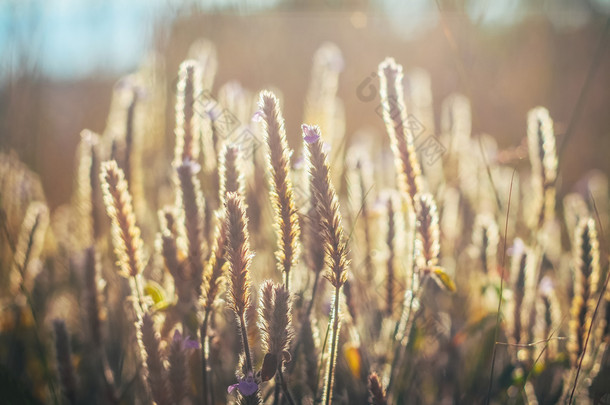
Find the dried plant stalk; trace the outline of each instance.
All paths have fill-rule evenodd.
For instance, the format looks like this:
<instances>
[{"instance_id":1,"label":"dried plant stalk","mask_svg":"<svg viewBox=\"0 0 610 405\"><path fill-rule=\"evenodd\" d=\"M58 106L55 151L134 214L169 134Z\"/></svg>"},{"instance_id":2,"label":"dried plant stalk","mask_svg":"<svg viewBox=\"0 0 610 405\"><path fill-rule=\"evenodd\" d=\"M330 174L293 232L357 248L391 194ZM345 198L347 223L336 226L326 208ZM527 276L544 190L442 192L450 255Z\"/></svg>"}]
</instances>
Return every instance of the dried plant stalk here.
<instances>
[{"instance_id":1,"label":"dried plant stalk","mask_svg":"<svg viewBox=\"0 0 610 405\"><path fill-rule=\"evenodd\" d=\"M179 331L176 330L173 338L169 345L168 356L169 365L168 374L169 385L171 390L172 398L173 402L177 404L181 404L188 394L190 386L190 377L187 351L185 344Z\"/></svg>"},{"instance_id":2,"label":"dried plant stalk","mask_svg":"<svg viewBox=\"0 0 610 405\"><path fill-rule=\"evenodd\" d=\"M319 128L315 126L303 125L303 132L307 144L311 186L315 196L316 207L319 213L321 220L324 225L324 240L328 270L323 276L335 287L340 289L347 277L347 270L349 265L347 244L344 236L338 200L333 186L330 181L330 172L326 153L323 149L323 144Z\"/></svg>"},{"instance_id":3,"label":"dried plant stalk","mask_svg":"<svg viewBox=\"0 0 610 405\"><path fill-rule=\"evenodd\" d=\"M387 403L385 395L385 390L384 390L377 374L374 371L369 377L369 391L371 395L371 400L373 405L386 405Z\"/></svg>"},{"instance_id":4,"label":"dried plant stalk","mask_svg":"<svg viewBox=\"0 0 610 405\"><path fill-rule=\"evenodd\" d=\"M474 244L477 250L479 259L481 264L481 269L486 273L488 277L494 274L497 270L497 254L499 242L499 229L492 215L480 214L476 216L474 226L472 238Z\"/></svg>"},{"instance_id":5,"label":"dried plant stalk","mask_svg":"<svg viewBox=\"0 0 610 405\"><path fill-rule=\"evenodd\" d=\"M556 358L558 351L558 346L556 336L561 320L560 303L557 298L553 282L549 277L545 277L540 281L539 293L536 304L536 320L535 331L536 341L543 341L549 339L545 347L544 356L544 361L548 363Z\"/></svg>"},{"instance_id":6,"label":"dried plant stalk","mask_svg":"<svg viewBox=\"0 0 610 405\"><path fill-rule=\"evenodd\" d=\"M536 225L539 227L544 223L554 218L555 206L555 183L557 176L557 156L555 144L555 136L553 130L553 123L549 115L548 110L542 107L538 107L531 110L528 114L528 145L532 170L532 178L535 194L536 214Z\"/></svg>"},{"instance_id":7,"label":"dried plant stalk","mask_svg":"<svg viewBox=\"0 0 610 405\"><path fill-rule=\"evenodd\" d=\"M274 285L271 281L267 280L261 287L260 292L260 305L259 310L260 320L259 324L263 345L263 351L266 352L261 371L261 377L263 381L267 381L275 375L276 379L276 387L280 387L289 403L295 404L285 382L283 374L283 366L285 360L290 360L289 346L293 335L291 324L291 309L290 294L287 288L281 285ZM278 395L278 391L276 388L276 400L279 400Z\"/></svg>"},{"instance_id":8,"label":"dried plant stalk","mask_svg":"<svg viewBox=\"0 0 610 405\"><path fill-rule=\"evenodd\" d=\"M429 273L438 265L438 258L440 251L438 216L436 205L433 198L430 194L418 194L415 199L415 207L417 226L417 233L415 243L415 251L416 265L420 272L420 278Z\"/></svg>"},{"instance_id":9,"label":"dried plant stalk","mask_svg":"<svg viewBox=\"0 0 610 405\"><path fill-rule=\"evenodd\" d=\"M200 329L201 351L203 390L204 405L210 403L210 390L208 384L208 360L207 356L208 342L208 327L210 315L213 309L214 302L220 291L224 273L226 241L226 230L224 224L224 219L221 218L218 222L215 241L210 254L210 257L207 264L204 282L205 288L205 297L202 296L202 306L204 310L204 318Z\"/></svg>"},{"instance_id":10,"label":"dried plant stalk","mask_svg":"<svg viewBox=\"0 0 610 405\"><path fill-rule=\"evenodd\" d=\"M135 215L133 211L132 200L128 190L128 185L123 173L115 161L107 161L102 164L100 180L101 179L104 196L104 201L107 213L112 222L112 231L114 250L117 257L121 274L125 277L135 277L141 274L143 267L142 255L141 251L143 244L140 235L140 230L136 224Z\"/></svg>"},{"instance_id":11,"label":"dried plant stalk","mask_svg":"<svg viewBox=\"0 0 610 405\"><path fill-rule=\"evenodd\" d=\"M402 83L403 76L402 67L391 58L387 58L379 66L378 72L381 85L380 90L383 112L383 116L390 139L395 159L399 190L410 196L411 202L415 203L415 197L422 189L421 171L414 147L414 137L408 126Z\"/></svg>"},{"instance_id":12,"label":"dried plant stalk","mask_svg":"<svg viewBox=\"0 0 610 405\"><path fill-rule=\"evenodd\" d=\"M272 93L264 91L260 96L259 107L263 117L267 144L269 148L268 167L271 174L270 187L270 194L275 213L275 225L278 243L278 249L276 253L279 269L283 272L286 287L289 288L290 272L299 257L299 239L300 233L298 213L295 203L292 182L290 178L289 168L291 152L287 143L283 119L279 105L279 101Z\"/></svg>"},{"instance_id":13,"label":"dried plant stalk","mask_svg":"<svg viewBox=\"0 0 610 405\"><path fill-rule=\"evenodd\" d=\"M21 294L22 290L31 291L34 283L35 278L41 267L30 265L38 259L42 251L45 237L49 221L49 215L47 206L43 202L33 201L28 207L21 228L15 250L12 269L10 275L10 279L11 293L15 296Z\"/></svg>"},{"instance_id":14,"label":"dried plant stalk","mask_svg":"<svg viewBox=\"0 0 610 405\"><path fill-rule=\"evenodd\" d=\"M180 65L179 72L179 79L177 85L176 114L176 127L175 131L176 139L174 163L177 166L186 160L197 162L199 158L200 135L201 127L200 116L196 108L199 101L198 98L202 96L202 75L201 68L198 62L194 60L186 60Z\"/></svg>"},{"instance_id":15,"label":"dried plant stalk","mask_svg":"<svg viewBox=\"0 0 610 405\"><path fill-rule=\"evenodd\" d=\"M592 218L588 217L580 220L575 232L575 244L573 248L574 256L575 284L574 295L572 302L570 329L570 342L568 346L573 368L577 366L581 357L587 355L584 351L585 341L593 320L592 316L595 309L600 268L599 263L600 258L599 245L595 223ZM583 367L586 367L587 361L583 361ZM584 360L589 360L586 356Z\"/></svg>"},{"instance_id":16,"label":"dried plant stalk","mask_svg":"<svg viewBox=\"0 0 610 405\"><path fill-rule=\"evenodd\" d=\"M395 218L394 205L392 196L389 196L387 202L387 210L388 230L386 238L386 242L388 249L388 256L386 262L387 275L386 280L386 314L388 317L392 317L394 310L395 282L395 269L394 262L396 254L395 253L395 238L396 234L395 225Z\"/></svg>"},{"instance_id":17,"label":"dried plant stalk","mask_svg":"<svg viewBox=\"0 0 610 405\"><path fill-rule=\"evenodd\" d=\"M205 284L206 286L206 293L204 307L206 310L211 309L214 303L215 299L219 294L226 261L225 257L226 241L226 230L224 226L224 219L220 218L216 232L216 236L207 265Z\"/></svg>"},{"instance_id":18,"label":"dried plant stalk","mask_svg":"<svg viewBox=\"0 0 610 405\"><path fill-rule=\"evenodd\" d=\"M101 328L100 309L98 291L98 268L96 260L94 247L89 247L85 252L84 281L84 305L87 321L89 328L89 335L93 342L94 346L98 349L102 347L102 337Z\"/></svg>"},{"instance_id":19,"label":"dried plant stalk","mask_svg":"<svg viewBox=\"0 0 610 405\"><path fill-rule=\"evenodd\" d=\"M169 388L167 376L167 371L164 364L164 359L160 350L160 340L155 328L153 319L149 313L145 313L138 323L138 340L141 350L141 356L146 380L153 399L159 405L168 405L173 404Z\"/></svg>"},{"instance_id":20,"label":"dried plant stalk","mask_svg":"<svg viewBox=\"0 0 610 405\"><path fill-rule=\"evenodd\" d=\"M338 346L340 322L339 312L340 298L340 291L347 279L347 272L349 264L347 243L344 237L337 197L334 188L331 183L327 156L324 150L319 128L315 126L303 125L303 135L307 144L309 163L309 169L311 186L315 196L316 208L324 225L324 241L328 271L323 275L335 288L330 320L331 330L329 337L330 342L322 403L327 404L331 403L334 380L335 365Z\"/></svg>"},{"instance_id":21,"label":"dried plant stalk","mask_svg":"<svg viewBox=\"0 0 610 405\"><path fill-rule=\"evenodd\" d=\"M250 277L249 270L252 258L249 241L248 224L243 198L237 193L231 192L226 195L225 208L225 220L224 224L226 237L225 254L229 269L230 284L229 289L229 308L233 310L239 322L239 330L242 340L242 346L244 357L244 372L246 376L253 375L253 365L248 338L248 332L246 320L246 312L251 305L250 294ZM244 401L248 403L258 403L259 391L256 392L245 397Z\"/></svg>"},{"instance_id":22,"label":"dried plant stalk","mask_svg":"<svg viewBox=\"0 0 610 405\"><path fill-rule=\"evenodd\" d=\"M251 263L252 255L250 250L249 237L247 226L248 221L246 215L242 197L235 193L228 193L225 205L225 228L224 232L227 239L225 246L226 250L226 259L229 265L230 285L229 293L230 299L229 304L231 309L239 316L244 315L246 308L250 303L250 281L249 268Z\"/></svg>"},{"instance_id":23,"label":"dried plant stalk","mask_svg":"<svg viewBox=\"0 0 610 405\"><path fill-rule=\"evenodd\" d=\"M220 157L220 169L219 167L220 185L219 196L221 204L224 204L227 194L233 192L241 195L245 195L245 187L243 178L238 167L238 163L240 156L239 147L236 145L225 145Z\"/></svg>"},{"instance_id":24,"label":"dried plant stalk","mask_svg":"<svg viewBox=\"0 0 610 405\"><path fill-rule=\"evenodd\" d=\"M76 180L73 203L77 213L79 226L77 229L78 234L76 239L83 246L89 246L94 239L94 233L96 213L94 209L94 187L97 188L99 181L94 163L95 150L99 141L98 135L88 130L83 130L77 151L77 157Z\"/></svg>"},{"instance_id":25,"label":"dried plant stalk","mask_svg":"<svg viewBox=\"0 0 610 405\"><path fill-rule=\"evenodd\" d=\"M203 252L204 246L203 223L204 203L199 180L196 176L200 169L199 165L191 161L184 161L177 169L178 176L180 183L181 201L184 214L184 221L188 250L187 263L188 273L183 277L191 282L197 296L201 295L201 287L203 279Z\"/></svg>"},{"instance_id":26,"label":"dried plant stalk","mask_svg":"<svg viewBox=\"0 0 610 405\"><path fill-rule=\"evenodd\" d=\"M140 284L140 279L144 266L142 255L143 244L139 227L137 226L130 193L123 172L118 166L115 160L102 163L100 177L106 211L111 220L112 242L119 269L119 274L132 280L130 284L132 291L132 296L137 299L137 305L133 306L139 316L145 309L146 305L142 297L143 293Z\"/></svg>"},{"instance_id":27,"label":"dried plant stalk","mask_svg":"<svg viewBox=\"0 0 610 405\"><path fill-rule=\"evenodd\" d=\"M58 371L59 377L63 391L70 404L76 404L76 390L77 386L75 373L72 363L72 354L69 337L64 320L54 320L53 325L55 336L55 346Z\"/></svg>"}]
</instances>

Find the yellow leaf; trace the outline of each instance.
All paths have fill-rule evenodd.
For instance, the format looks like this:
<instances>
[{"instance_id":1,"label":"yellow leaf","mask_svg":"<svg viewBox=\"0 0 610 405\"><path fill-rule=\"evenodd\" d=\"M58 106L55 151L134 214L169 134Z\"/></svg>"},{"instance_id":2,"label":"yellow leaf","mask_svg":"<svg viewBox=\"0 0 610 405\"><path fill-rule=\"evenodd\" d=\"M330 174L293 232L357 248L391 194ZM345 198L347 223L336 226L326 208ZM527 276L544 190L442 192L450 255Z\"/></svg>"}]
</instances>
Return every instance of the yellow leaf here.
<instances>
[{"instance_id":1,"label":"yellow leaf","mask_svg":"<svg viewBox=\"0 0 610 405\"><path fill-rule=\"evenodd\" d=\"M448 274L440 267L434 267L433 272L434 278L438 285L446 290L452 292L456 292L456 286L454 282Z\"/></svg>"},{"instance_id":2,"label":"yellow leaf","mask_svg":"<svg viewBox=\"0 0 610 405\"><path fill-rule=\"evenodd\" d=\"M358 347L351 343L346 343L344 347L344 355L348 365L351 371L355 378L360 378L361 368L361 359L359 349Z\"/></svg>"},{"instance_id":3,"label":"yellow leaf","mask_svg":"<svg viewBox=\"0 0 610 405\"><path fill-rule=\"evenodd\" d=\"M162 287L157 283L148 279L144 287L144 294L151 297L155 305L165 301L165 293Z\"/></svg>"}]
</instances>

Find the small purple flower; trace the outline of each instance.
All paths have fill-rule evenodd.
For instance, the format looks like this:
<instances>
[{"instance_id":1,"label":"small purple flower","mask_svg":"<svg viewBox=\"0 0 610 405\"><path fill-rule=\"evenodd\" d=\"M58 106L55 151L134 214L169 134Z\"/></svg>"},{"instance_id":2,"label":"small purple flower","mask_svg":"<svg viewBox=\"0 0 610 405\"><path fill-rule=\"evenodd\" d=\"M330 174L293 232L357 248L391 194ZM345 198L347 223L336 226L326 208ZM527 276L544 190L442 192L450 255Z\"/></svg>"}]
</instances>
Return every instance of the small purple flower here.
<instances>
[{"instance_id":1,"label":"small purple flower","mask_svg":"<svg viewBox=\"0 0 610 405\"><path fill-rule=\"evenodd\" d=\"M261 110L257 110L254 114L252 118L252 121L255 122L263 122L263 121L265 117L265 113Z\"/></svg>"},{"instance_id":2,"label":"small purple flower","mask_svg":"<svg viewBox=\"0 0 610 405\"><path fill-rule=\"evenodd\" d=\"M254 380L252 372L249 372L245 379L242 379L237 383L229 386L227 390L229 394L233 394L236 389L244 396L252 395L257 392L258 388L258 384Z\"/></svg>"},{"instance_id":3,"label":"small purple flower","mask_svg":"<svg viewBox=\"0 0 610 405\"><path fill-rule=\"evenodd\" d=\"M311 144L319 140L320 139L319 130L317 126L313 126L305 124L302 125L303 136L304 134L304 139L306 143Z\"/></svg>"},{"instance_id":4,"label":"small purple flower","mask_svg":"<svg viewBox=\"0 0 610 405\"><path fill-rule=\"evenodd\" d=\"M199 343L195 340L188 336L183 339L183 338L179 330L176 329L174 333L173 340L175 342L181 342L182 346L182 348L186 350L189 349L195 349L199 348Z\"/></svg>"}]
</instances>

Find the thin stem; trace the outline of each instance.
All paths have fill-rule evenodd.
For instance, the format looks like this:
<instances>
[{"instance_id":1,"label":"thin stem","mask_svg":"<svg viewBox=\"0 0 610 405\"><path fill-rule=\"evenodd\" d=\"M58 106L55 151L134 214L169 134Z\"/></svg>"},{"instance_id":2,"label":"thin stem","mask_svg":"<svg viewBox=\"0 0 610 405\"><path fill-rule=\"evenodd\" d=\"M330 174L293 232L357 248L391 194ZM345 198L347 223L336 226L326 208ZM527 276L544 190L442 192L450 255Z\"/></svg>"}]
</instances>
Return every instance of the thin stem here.
<instances>
[{"instance_id":1,"label":"thin stem","mask_svg":"<svg viewBox=\"0 0 610 405\"><path fill-rule=\"evenodd\" d=\"M242 338L243 347L245 355L246 367L247 372L253 372L253 368L252 363L246 327L244 314L243 313L239 315L240 326Z\"/></svg>"},{"instance_id":2,"label":"thin stem","mask_svg":"<svg viewBox=\"0 0 610 405\"><path fill-rule=\"evenodd\" d=\"M306 317L309 318L311 314L315 300L315 297L317 292L319 281L319 277L320 273L316 271L315 275L314 282L311 299L308 306L306 314Z\"/></svg>"},{"instance_id":3,"label":"thin stem","mask_svg":"<svg viewBox=\"0 0 610 405\"><path fill-rule=\"evenodd\" d=\"M201 353L202 379L202 396L204 405L208 405L208 389L207 366L207 355L206 351L207 343L207 333L210 310L208 307L205 311L204 318L200 331Z\"/></svg>"},{"instance_id":4,"label":"thin stem","mask_svg":"<svg viewBox=\"0 0 610 405\"><path fill-rule=\"evenodd\" d=\"M280 365L277 370L279 379L284 397L288 402L291 405L295 405L295 403L288 389L283 373L282 369L282 365Z\"/></svg>"},{"instance_id":5,"label":"thin stem","mask_svg":"<svg viewBox=\"0 0 610 405\"><path fill-rule=\"evenodd\" d=\"M141 311L141 315L145 313L143 301L142 293L139 281L137 274L136 276L133 276L134 283L136 291L139 307Z\"/></svg>"},{"instance_id":6,"label":"thin stem","mask_svg":"<svg viewBox=\"0 0 610 405\"><path fill-rule=\"evenodd\" d=\"M404 332L398 341L390 371L390 379L388 383L387 390L388 395L392 395L391 389L396 377L398 373L398 365L405 354L406 349L409 343L410 337L419 311L413 315L413 303L416 301L420 302L423 290L427 278L424 278L420 283L416 292L410 299L405 326Z\"/></svg>"},{"instance_id":7,"label":"thin stem","mask_svg":"<svg viewBox=\"0 0 610 405\"><path fill-rule=\"evenodd\" d=\"M276 373L275 380L274 395L273 404L274 405L280 405L280 393L281 389L280 384L279 377Z\"/></svg>"},{"instance_id":8,"label":"thin stem","mask_svg":"<svg viewBox=\"0 0 610 405\"><path fill-rule=\"evenodd\" d=\"M571 404L573 400L577 386L578 381L583 362L589 342L594 324L595 319L601 304L604 294L599 294L591 319L586 338L580 358L573 385L572 387L568 404ZM602 241L604 240L603 233L603 229L595 201L591 194L591 198L596 216L600 227L600 232ZM605 280L603 289L600 291L607 291L610 280L610 272L607 272ZM610 18L608 22L610 25Z\"/></svg>"},{"instance_id":9,"label":"thin stem","mask_svg":"<svg viewBox=\"0 0 610 405\"><path fill-rule=\"evenodd\" d=\"M335 289L333 309L333 313L331 319L333 324L332 331L330 353L329 361L327 371L326 383L322 402L326 405L330 405L332 398L332 393L334 381L334 375L336 358L339 336L339 328L340 324L339 319L339 313L340 293L341 285L338 285Z\"/></svg>"},{"instance_id":10,"label":"thin stem","mask_svg":"<svg viewBox=\"0 0 610 405\"><path fill-rule=\"evenodd\" d=\"M44 351L44 347L41 339L39 333L38 326L40 325L38 319L31 297L24 284L22 280L20 288L26 299L27 304L31 312L34 322L34 333L36 341L36 348L41 361L44 373L48 380L49 389L50 389L54 404L59 405L59 402L56 390L51 375L47 359Z\"/></svg>"},{"instance_id":11,"label":"thin stem","mask_svg":"<svg viewBox=\"0 0 610 405\"><path fill-rule=\"evenodd\" d=\"M327 326L321 352L320 365L319 363L318 371L316 379L316 390L313 394L315 399L317 396L317 391L319 384L319 380L322 368L323 368L324 357L326 349L326 346L328 342L329 335L331 328L330 321Z\"/></svg>"},{"instance_id":12,"label":"thin stem","mask_svg":"<svg viewBox=\"0 0 610 405\"><path fill-rule=\"evenodd\" d=\"M307 320L310 316L314 305L316 293L317 293L320 273L316 271L315 275L314 282L311 299L309 303L306 312L305 317ZM296 359L297 357L302 343L301 339L297 339L292 355L292 359ZM296 361L293 361L288 364L288 371L291 372L296 364Z\"/></svg>"},{"instance_id":13,"label":"thin stem","mask_svg":"<svg viewBox=\"0 0 610 405\"><path fill-rule=\"evenodd\" d=\"M103 373L103 378L105 386L106 391L107 399L110 403L116 405L120 403L119 398L118 392L112 371L109 364L106 353L102 347L98 347L98 355L100 360Z\"/></svg>"},{"instance_id":14,"label":"thin stem","mask_svg":"<svg viewBox=\"0 0 610 405\"><path fill-rule=\"evenodd\" d=\"M512 174L509 192L505 222L504 237L504 246L502 260L500 279L500 284L499 299L496 318L496 322L494 334L494 344L489 381L488 392L486 397L485 404L489 405L491 398L493 379L493 375L495 364L497 349L497 345L501 315L501 309L504 286L504 273L506 257L506 250L508 226L514 178L516 170L514 170Z\"/></svg>"}]
</instances>

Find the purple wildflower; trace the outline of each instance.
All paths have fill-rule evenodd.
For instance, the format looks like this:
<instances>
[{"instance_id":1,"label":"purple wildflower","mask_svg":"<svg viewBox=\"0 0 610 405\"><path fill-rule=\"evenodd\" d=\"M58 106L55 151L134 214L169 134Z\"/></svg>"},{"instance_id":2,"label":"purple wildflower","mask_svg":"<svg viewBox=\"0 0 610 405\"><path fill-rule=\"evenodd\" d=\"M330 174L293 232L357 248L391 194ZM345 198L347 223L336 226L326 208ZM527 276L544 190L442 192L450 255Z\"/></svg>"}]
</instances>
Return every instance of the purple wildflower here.
<instances>
[{"instance_id":1,"label":"purple wildflower","mask_svg":"<svg viewBox=\"0 0 610 405\"><path fill-rule=\"evenodd\" d=\"M233 394L236 389L244 396L248 396L252 395L257 392L258 388L258 384L254 381L254 377L252 373L253 372L249 372L245 379L240 379L238 383L229 386L227 390L229 394Z\"/></svg>"},{"instance_id":2,"label":"purple wildflower","mask_svg":"<svg viewBox=\"0 0 610 405\"><path fill-rule=\"evenodd\" d=\"M182 346L183 349L186 350L191 349L195 349L199 348L199 343L195 340L188 336L184 338L183 339L182 335L179 330L176 329L174 333L173 340L175 342L181 342Z\"/></svg>"},{"instance_id":3,"label":"purple wildflower","mask_svg":"<svg viewBox=\"0 0 610 405\"><path fill-rule=\"evenodd\" d=\"M311 144L317 141L320 137L318 131L316 131L317 127L305 124L302 125L302 130L304 135L304 139L306 143Z\"/></svg>"},{"instance_id":4,"label":"purple wildflower","mask_svg":"<svg viewBox=\"0 0 610 405\"><path fill-rule=\"evenodd\" d=\"M262 110L258 110L253 114L252 121L257 122L261 122L264 120L265 116L264 112Z\"/></svg>"}]
</instances>

